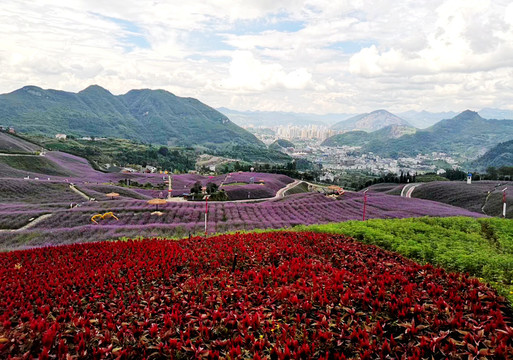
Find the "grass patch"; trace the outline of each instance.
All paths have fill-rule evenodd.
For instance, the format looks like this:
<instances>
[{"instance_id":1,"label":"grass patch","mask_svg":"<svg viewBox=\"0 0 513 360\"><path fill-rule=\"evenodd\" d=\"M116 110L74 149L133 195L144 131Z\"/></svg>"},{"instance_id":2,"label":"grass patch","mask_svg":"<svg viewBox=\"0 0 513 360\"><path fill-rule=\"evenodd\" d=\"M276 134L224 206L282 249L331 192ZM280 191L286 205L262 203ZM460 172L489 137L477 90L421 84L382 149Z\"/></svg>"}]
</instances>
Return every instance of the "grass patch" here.
<instances>
[{"instance_id":1,"label":"grass patch","mask_svg":"<svg viewBox=\"0 0 513 360\"><path fill-rule=\"evenodd\" d=\"M463 272L482 279L494 286L500 293L513 303L513 221L495 218L483 218L479 219L462 217L439 218L425 217L423 218L395 219L360 221L350 221L341 223L293 227L294 231L310 231L343 234L350 236L364 243L378 246L387 250L393 251L421 263L428 263L453 271Z\"/></svg>"},{"instance_id":2,"label":"grass patch","mask_svg":"<svg viewBox=\"0 0 513 360\"><path fill-rule=\"evenodd\" d=\"M294 194L305 193L309 192L309 188L307 183L305 182L300 182L295 186L287 190L284 194L285 196Z\"/></svg>"}]
</instances>

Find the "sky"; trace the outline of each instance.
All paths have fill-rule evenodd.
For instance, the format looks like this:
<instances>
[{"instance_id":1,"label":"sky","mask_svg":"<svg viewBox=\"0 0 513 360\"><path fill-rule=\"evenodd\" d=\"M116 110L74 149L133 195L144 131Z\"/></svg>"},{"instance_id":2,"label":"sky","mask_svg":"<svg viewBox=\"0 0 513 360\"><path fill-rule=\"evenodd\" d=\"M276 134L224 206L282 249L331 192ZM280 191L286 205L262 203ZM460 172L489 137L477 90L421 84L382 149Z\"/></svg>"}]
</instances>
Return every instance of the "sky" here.
<instances>
[{"instance_id":1,"label":"sky","mask_svg":"<svg viewBox=\"0 0 513 360\"><path fill-rule=\"evenodd\" d=\"M485 0L375 0L180 0L2 0L0 10L0 93L7 93L27 85L77 92L95 83L118 95L136 88L165 89L179 96L193 97L213 107L226 107L231 109L315 113L360 113L381 109L397 112L411 110L448 111L477 110L488 106L513 110L513 1Z\"/></svg>"}]
</instances>

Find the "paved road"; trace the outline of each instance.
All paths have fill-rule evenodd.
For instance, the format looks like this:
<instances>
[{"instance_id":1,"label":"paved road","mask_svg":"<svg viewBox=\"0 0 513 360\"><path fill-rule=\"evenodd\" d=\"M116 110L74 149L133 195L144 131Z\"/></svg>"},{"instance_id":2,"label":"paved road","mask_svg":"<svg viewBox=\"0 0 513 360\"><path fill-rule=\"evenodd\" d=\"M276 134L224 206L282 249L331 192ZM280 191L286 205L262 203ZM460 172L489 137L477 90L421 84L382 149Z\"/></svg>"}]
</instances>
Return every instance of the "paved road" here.
<instances>
[{"instance_id":1,"label":"paved road","mask_svg":"<svg viewBox=\"0 0 513 360\"><path fill-rule=\"evenodd\" d=\"M293 182L288 184L283 188L277 191L276 195L271 199L274 199L284 197L285 192L290 189L302 182L303 181L297 180L296 180Z\"/></svg>"},{"instance_id":2,"label":"paved road","mask_svg":"<svg viewBox=\"0 0 513 360\"><path fill-rule=\"evenodd\" d=\"M401 197L411 198L411 196L416 187L420 186L422 184L406 184L403 188L401 192Z\"/></svg>"}]
</instances>

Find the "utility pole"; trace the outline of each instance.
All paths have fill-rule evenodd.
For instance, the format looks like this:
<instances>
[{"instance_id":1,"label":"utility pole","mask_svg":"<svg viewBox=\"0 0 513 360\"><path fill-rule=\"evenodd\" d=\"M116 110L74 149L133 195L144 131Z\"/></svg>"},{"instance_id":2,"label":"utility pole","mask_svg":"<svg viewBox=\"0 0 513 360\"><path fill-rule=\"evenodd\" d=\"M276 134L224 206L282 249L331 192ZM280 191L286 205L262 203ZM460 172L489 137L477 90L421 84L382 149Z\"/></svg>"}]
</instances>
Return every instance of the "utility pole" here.
<instances>
[{"instance_id":1,"label":"utility pole","mask_svg":"<svg viewBox=\"0 0 513 360\"><path fill-rule=\"evenodd\" d=\"M207 195L203 198L205 198L205 236L207 236L207 231L208 215L208 201L209 195Z\"/></svg>"},{"instance_id":2,"label":"utility pole","mask_svg":"<svg viewBox=\"0 0 513 360\"><path fill-rule=\"evenodd\" d=\"M172 193L172 181L171 176L172 175L168 174L168 199L166 200L171 201Z\"/></svg>"},{"instance_id":3,"label":"utility pole","mask_svg":"<svg viewBox=\"0 0 513 360\"><path fill-rule=\"evenodd\" d=\"M367 193L368 189L364 191L364 197L363 214L363 220L361 221L365 221L366 215L366 211L367 197Z\"/></svg>"},{"instance_id":4,"label":"utility pole","mask_svg":"<svg viewBox=\"0 0 513 360\"><path fill-rule=\"evenodd\" d=\"M507 187L502 190L503 194L503 217L506 218L506 211L507 207L506 200L506 193Z\"/></svg>"}]
</instances>

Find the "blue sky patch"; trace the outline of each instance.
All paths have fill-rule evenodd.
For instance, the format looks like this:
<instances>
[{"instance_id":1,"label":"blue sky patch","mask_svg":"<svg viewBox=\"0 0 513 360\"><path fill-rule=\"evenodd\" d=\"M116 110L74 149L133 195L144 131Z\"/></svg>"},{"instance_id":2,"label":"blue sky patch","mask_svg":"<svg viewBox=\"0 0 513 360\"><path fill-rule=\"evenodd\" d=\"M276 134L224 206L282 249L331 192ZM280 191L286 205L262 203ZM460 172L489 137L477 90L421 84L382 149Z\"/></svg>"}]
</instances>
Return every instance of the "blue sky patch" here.
<instances>
[{"instance_id":1,"label":"blue sky patch","mask_svg":"<svg viewBox=\"0 0 513 360\"><path fill-rule=\"evenodd\" d=\"M374 42L370 41L344 41L346 42L341 42L333 43L325 48L342 51L344 53L349 54L353 54L358 52L364 48L365 48L369 47L373 45L378 45Z\"/></svg>"},{"instance_id":2,"label":"blue sky patch","mask_svg":"<svg viewBox=\"0 0 513 360\"><path fill-rule=\"evenodd\" d=\"M127 51L131 51L136 48L140 48L147 49L152 47L144 35L143 30L139 26L132 22L122 19L104 16L100 14L94 13L93 14L105 20L115 23L121 27L125 31L120 35L119 40L121 41L123 48Z\"/></svg>"},{"instance_id":3,"label":"blue sky patch","mask_svg":"<svg viewBox=\"0 0 513 360\"><path fill-rule=\"evenodd\" d=\"M270 18L262 18L254 20L242 20L235 22L233 28L230 32L237 35L248 34L256 34L267 31L290 32L296 32L301 30L306 27L305 22L301 21L296 21L288 20L281 16Z\"/></svg>"}]
</instances>

